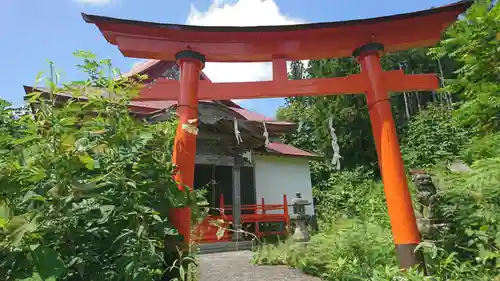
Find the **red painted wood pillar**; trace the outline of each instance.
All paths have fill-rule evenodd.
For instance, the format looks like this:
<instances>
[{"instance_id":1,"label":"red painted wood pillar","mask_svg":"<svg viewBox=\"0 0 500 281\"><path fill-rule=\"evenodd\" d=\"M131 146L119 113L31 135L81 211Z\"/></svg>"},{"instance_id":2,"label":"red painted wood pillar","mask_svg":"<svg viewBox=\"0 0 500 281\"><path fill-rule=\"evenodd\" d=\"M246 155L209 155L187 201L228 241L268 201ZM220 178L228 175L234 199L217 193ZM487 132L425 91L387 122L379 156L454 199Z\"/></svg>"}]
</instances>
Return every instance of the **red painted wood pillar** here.
<instances>
[{"instance_id":1,"label":"red painted wood pillar","mask_svg":"<svg viewBox=\"0 0 500 281\"><path fill-rule=\"evenodd\" d=\"M384 188L393 237L399 262L401 268L408 268L421 263L414 250L420 241L420 234L417 227L416 220L408 187L394 120L392 114L388 92L383 83L383 71L380 62L380 55L383 50L383 45L376 43L371 43L356 49L353 54L361 66L362 72L370 82L370 90L366 93L367 101L378 157Z\"/></svg>"},{"instance_id":2,"label":"red painted wood pillar","mask_svg":"<svg viewBox=\"0 0 500 281\"><path fill-rule=\"evenodd\" d=\"M201 54L191 51L181 51L176 56L177 63L180 68L180 89L177 112L179 116L179 122L176 133L172 161L177 167L177 172L174 179L178 182L178 188L182 191L193 189L196 151L196 144L198 120L198 100L197 95L200 77L200 73L204 66L205 61L205 57ZM191 217L191 211L189 207L173 209L169 219L183 237L185 243L190 243Z\"/></svg>"}]
</instances>

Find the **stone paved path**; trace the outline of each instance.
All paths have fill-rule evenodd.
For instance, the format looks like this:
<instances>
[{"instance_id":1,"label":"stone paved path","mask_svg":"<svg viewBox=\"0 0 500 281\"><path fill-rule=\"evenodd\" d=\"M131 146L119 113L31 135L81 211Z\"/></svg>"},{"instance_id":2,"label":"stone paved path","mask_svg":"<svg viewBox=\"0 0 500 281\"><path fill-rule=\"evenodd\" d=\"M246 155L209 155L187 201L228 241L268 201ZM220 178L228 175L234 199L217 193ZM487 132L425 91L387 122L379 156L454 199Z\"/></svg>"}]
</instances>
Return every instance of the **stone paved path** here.
<instances>
[{"instance_id":1,"label":"stone paved path","mask_svg":"<svg viewBox=\"0 0 500 281\"><path fill-rule=\"evenodd\" d=\"M251 264L252 255L252 251L242 251L238 252L231 252L211 254L207 254L199 256L201 281L320 281L320 279L306 275L295 269L289 268L285 266L258 266Z\"/></svg>"}]
</instances>

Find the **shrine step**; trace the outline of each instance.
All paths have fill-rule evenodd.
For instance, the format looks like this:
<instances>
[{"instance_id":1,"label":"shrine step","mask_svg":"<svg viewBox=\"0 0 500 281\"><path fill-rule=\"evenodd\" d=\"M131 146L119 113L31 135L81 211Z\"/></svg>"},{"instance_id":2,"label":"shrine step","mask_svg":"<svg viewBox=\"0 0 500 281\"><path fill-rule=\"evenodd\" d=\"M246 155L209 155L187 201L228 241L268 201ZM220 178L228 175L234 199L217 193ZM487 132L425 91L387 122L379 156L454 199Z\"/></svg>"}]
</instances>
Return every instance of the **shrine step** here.
<instances>
[{"instance_id":1,"label":"shrine step","mask_svg":"<svg viewBox=\"0 0 500 281\"><path fill-rule=\"evenodd\" d=\"M223 252L240 251L252 250L253 246L253 245L252 241L241 241L237 242L221 242L209 243L199 244L198 246L199 250L199 254L219 253Z\"/></svg>"}]
</instances>

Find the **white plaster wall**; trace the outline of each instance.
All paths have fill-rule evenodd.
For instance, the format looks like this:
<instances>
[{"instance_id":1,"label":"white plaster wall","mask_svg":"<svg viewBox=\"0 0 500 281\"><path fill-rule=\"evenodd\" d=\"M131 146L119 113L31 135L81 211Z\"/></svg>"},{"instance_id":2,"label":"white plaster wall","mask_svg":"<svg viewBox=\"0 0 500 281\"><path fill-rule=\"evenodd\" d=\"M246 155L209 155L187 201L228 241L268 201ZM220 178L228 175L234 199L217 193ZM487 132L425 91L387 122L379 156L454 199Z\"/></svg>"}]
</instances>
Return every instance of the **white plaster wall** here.
<instances>
[{"instance_id":1,"label":"white plaster wall","mask_svg":"<svg viewBox=\"0 0 500 281\"><path fill-rule=\"evenodd\" d=\"M312 201L312 190L309 163L307 158L270 156L266 155L254 155L253 157L255 168L256 202L259 205L263 197L266 204L283 204L283 194L287 195L288 204L291 204L292 199L295 198L295 193L300 192L303 198ZM314 214L314 206L306 206L306 212L311 215ZM292 207L289 207L290 214L293 212Z\"/></svg>"}]
</instances>

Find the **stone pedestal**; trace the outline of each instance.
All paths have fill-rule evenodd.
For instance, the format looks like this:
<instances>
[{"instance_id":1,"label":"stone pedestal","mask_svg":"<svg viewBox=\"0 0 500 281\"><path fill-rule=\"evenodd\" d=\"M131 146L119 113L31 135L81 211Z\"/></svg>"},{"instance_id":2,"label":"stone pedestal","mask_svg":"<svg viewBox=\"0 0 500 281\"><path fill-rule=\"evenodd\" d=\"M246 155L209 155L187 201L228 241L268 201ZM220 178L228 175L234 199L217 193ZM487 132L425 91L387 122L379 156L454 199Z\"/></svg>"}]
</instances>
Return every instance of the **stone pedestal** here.
<instances>
[{"instance_id":1,"label":"stone pedestal","mask_svg":"<svg viewBox=\"0 0 500 281\"><path fill-rule=\"evenodd\" d=\"M309 232L305 222L301 220L297 220L295 223L295 230L293 235L292 236L295 241L304 242L309 241L310 239Z\"/></svg>"}]
</instances>

